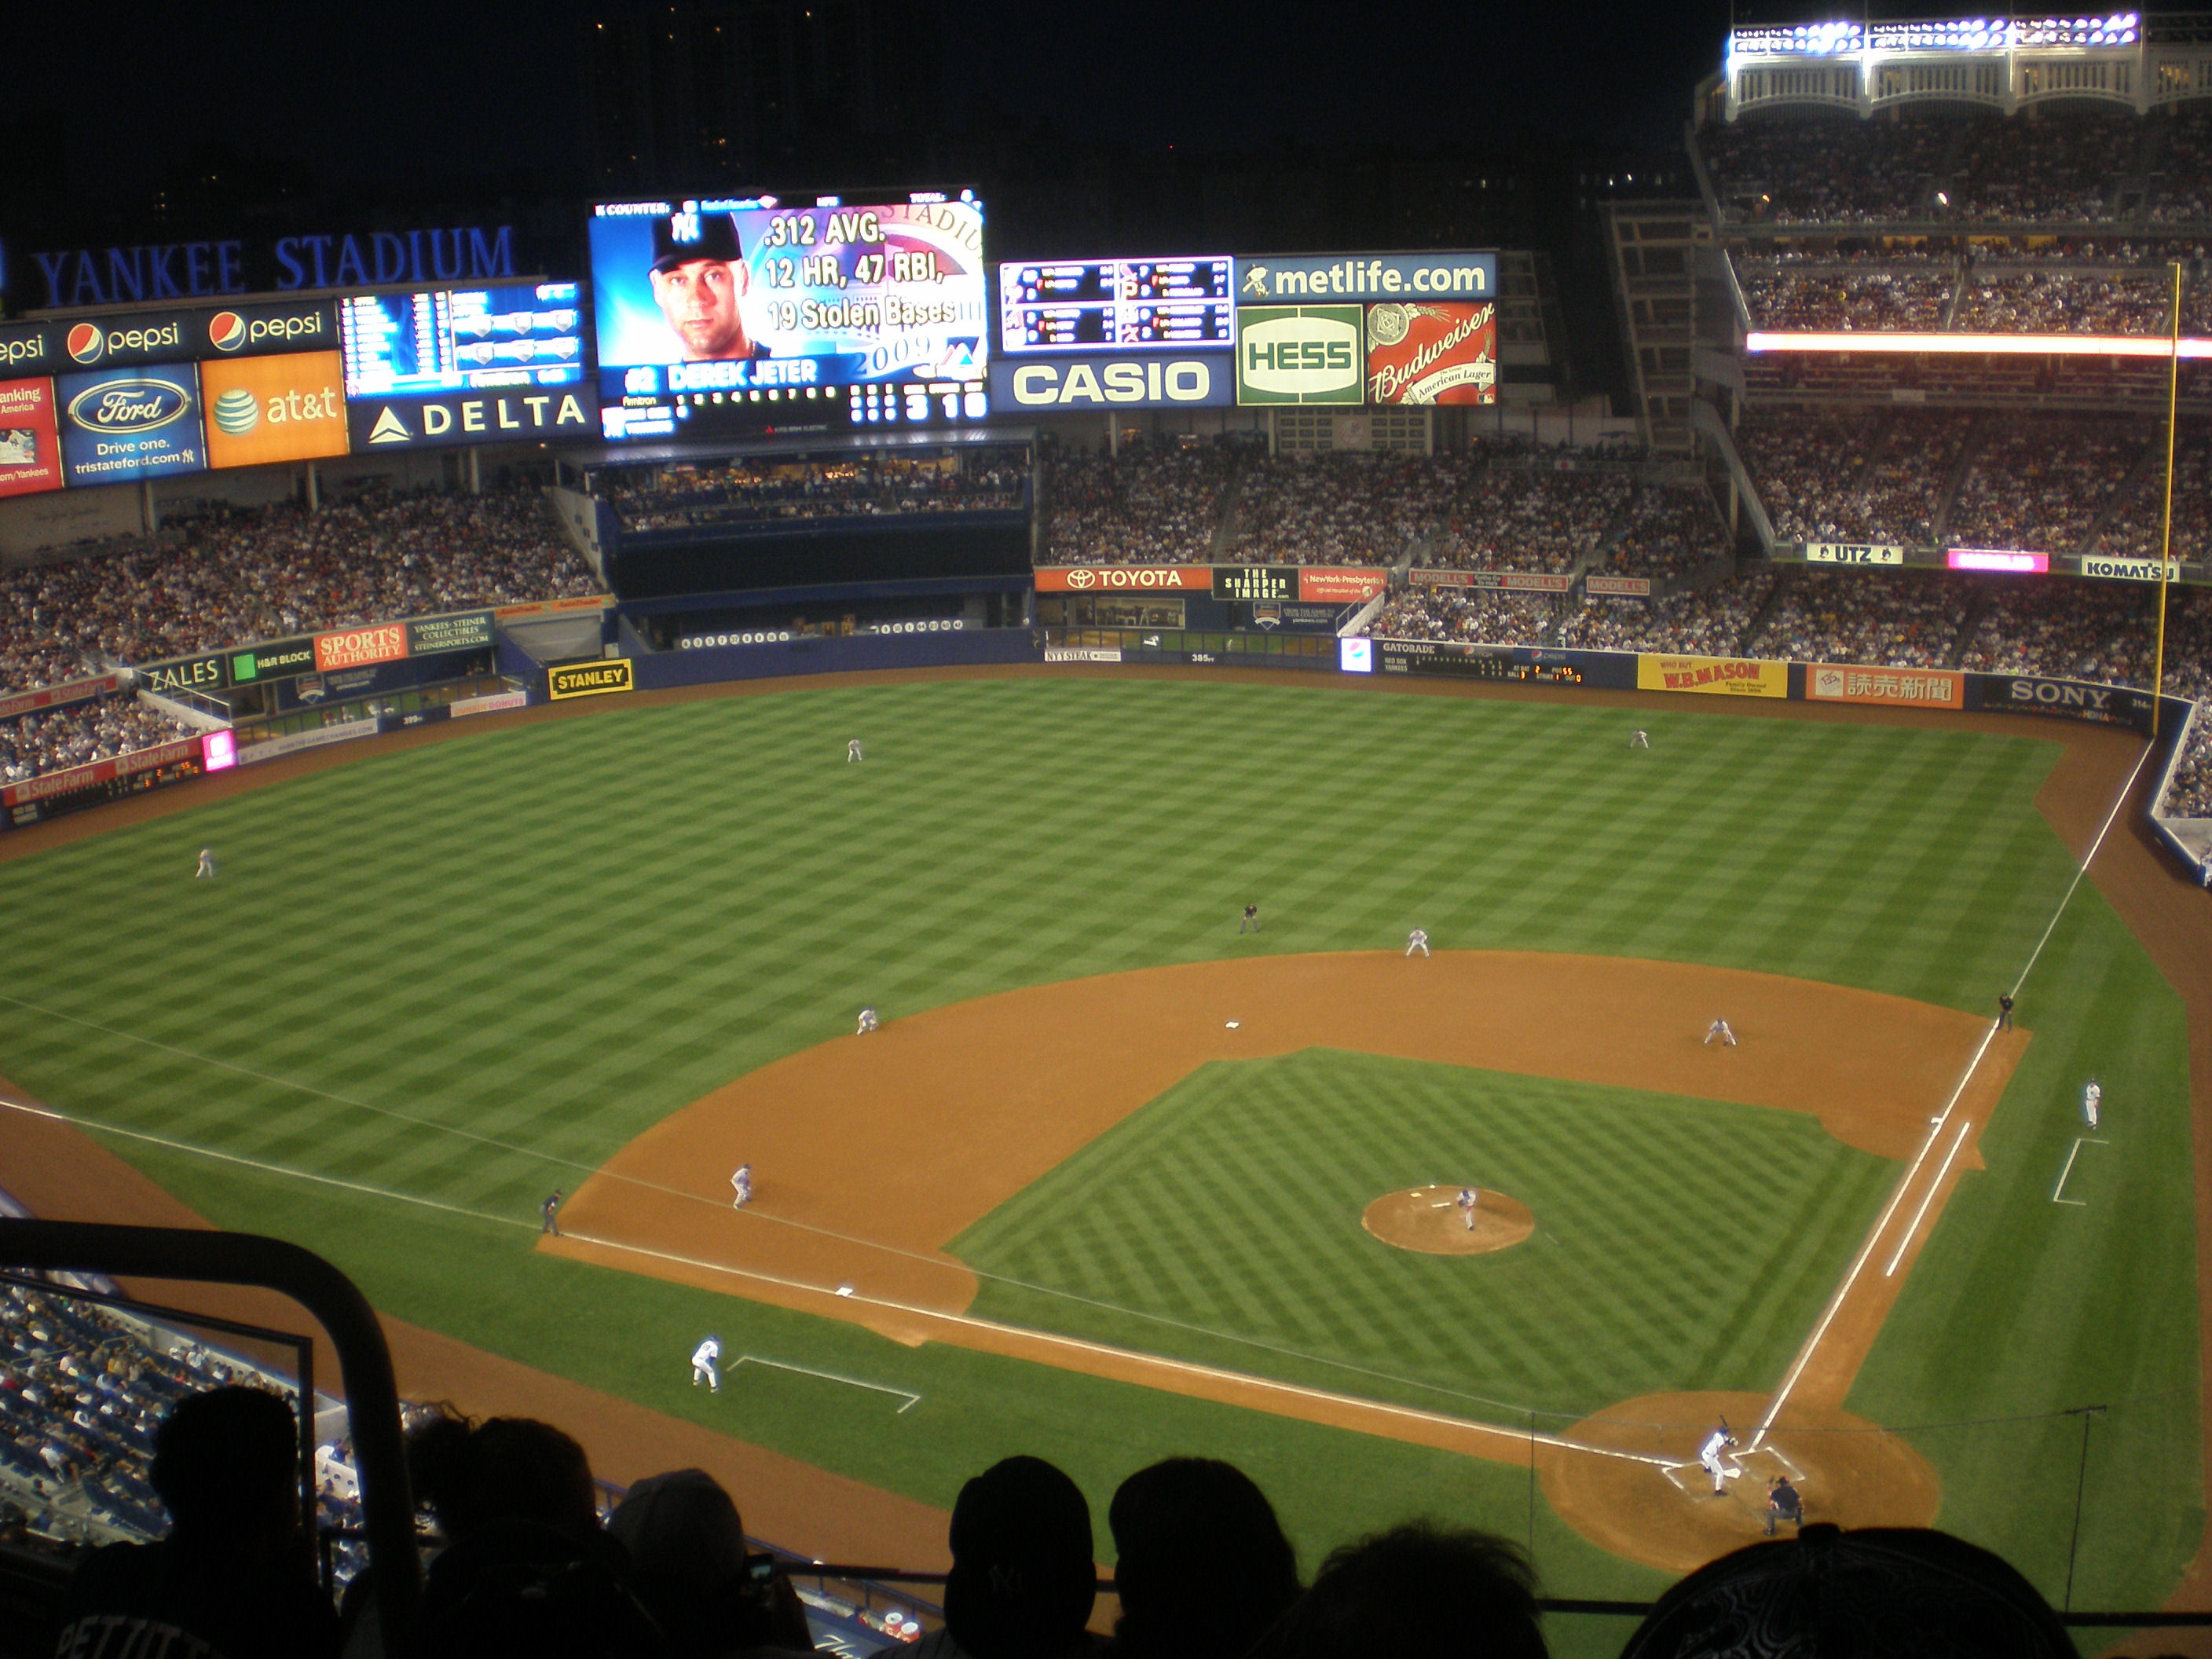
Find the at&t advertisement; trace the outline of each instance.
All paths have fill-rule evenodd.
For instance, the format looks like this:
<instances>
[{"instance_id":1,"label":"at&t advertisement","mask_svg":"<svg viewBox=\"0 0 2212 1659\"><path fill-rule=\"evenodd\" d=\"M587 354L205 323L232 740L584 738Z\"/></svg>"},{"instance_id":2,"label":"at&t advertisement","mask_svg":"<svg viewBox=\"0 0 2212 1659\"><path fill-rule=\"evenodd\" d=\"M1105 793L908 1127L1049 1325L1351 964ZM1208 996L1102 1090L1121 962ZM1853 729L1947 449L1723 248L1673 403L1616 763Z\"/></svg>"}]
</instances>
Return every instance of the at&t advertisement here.
<instances>
[{"instance_id":1,"label":"at&t advertisement","mask_svg":"<svg viewBox=\"0 0 2212 1659\"><path fill-rule=\"evenodd\" d=\"M70 486L80 487L202 471L208 465L201 428L198 371L193 364L62 375L56 382L63 458Z\"/></svg>"},{"instance_id":2,"label":"at&t advertisement","mask_svg":"<svg viewBox=\"0 0 2212 1659\"><path fill-rule=\"evenodd\" d=\"M988 412L988 301L981 204L967 193L871 205L822 198L807 206L767 198L599 204L589 229L604 428L609 438L668 436L692 424L827 427L980 419Z\"/></svg>"},{"instance_id":3,"label":"at&t advertisement","mask_svg":"<svg viewBox=\"0 0 2212 1659\"><path fill-rule=\"evenodd\" d=\"M0 498L59 489L63 481L52 383L44 378L0 381Z\"/></svg>"},{"instance_id":4,"label":"at&t advertisement","mask_svg":"<svg viewBox=\"0 0 2212 1659\"><path fill-rule=\"evenodd\" d=\"M1496 318L1493 304L1460 302L1382 303L1366 307L1366 378L1370 405L1491 404L1497 398Z\"/></svg>"},{"instance_id":5,"label":"at&t advertisement","mask_svg":"<svg viewBox=\"0 0 2212 1659\"><path fill-rule=\"evenodd\" d=\"M207 416L205 435L210 467L221 468L344 455L348 447L346 413L343 398L343 362L338 352L330 351L205 362L201 370Z\"/></svg>"}]
</instances>

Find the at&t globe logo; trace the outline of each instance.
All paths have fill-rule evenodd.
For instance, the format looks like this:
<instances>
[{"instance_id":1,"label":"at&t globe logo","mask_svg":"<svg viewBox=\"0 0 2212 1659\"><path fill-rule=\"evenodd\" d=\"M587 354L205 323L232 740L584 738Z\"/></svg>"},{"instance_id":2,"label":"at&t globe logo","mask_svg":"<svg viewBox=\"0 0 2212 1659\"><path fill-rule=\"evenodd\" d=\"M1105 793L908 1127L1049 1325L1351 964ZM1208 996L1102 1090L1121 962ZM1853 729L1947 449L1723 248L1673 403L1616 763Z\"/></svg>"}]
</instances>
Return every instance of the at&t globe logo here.
<instances>
[{"instance_id":1,"label":"at&t globe logo","mask_svg":"<svg viewBox=\"0 0 2212 1659\"><path fill-rule=\"evenodd\" d=\"M210 408L216 428L225 434L235 437L243 436L253 431L260 424L261 412L258 400L252 392L244 388L234 388L218 395Z\"/></svg>"}]
</instances>

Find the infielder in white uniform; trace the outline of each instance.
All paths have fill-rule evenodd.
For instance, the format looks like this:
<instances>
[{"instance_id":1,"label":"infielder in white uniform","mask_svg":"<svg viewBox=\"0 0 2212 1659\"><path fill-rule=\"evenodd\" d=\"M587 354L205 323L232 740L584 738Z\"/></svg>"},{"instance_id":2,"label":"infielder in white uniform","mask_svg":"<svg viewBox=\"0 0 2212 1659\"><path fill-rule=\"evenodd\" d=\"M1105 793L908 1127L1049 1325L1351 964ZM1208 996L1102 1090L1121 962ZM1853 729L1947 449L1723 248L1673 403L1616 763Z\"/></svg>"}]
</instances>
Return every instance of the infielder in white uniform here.
<instances>
[{"instance_id":1,"label":"infielder in white uniform","mask_svg":"<svg viewBox=\"0 0 2212 1659\"><path fill-rule=\"evenodd\" d=\"M718 1337L709 1335L698 1345L691 1357L691 1384L696 1387L702 1378L708 1382L711 1391L719 1391L720 1382L717 1364L721 1351Z\"/></svg>"},{"instance_id":2,"label":"infielder in white uniform","mask_svg":"<svg viewBox=\"0 0 2212 1659\"><path fill-rule=\"evenodd\" d=\"M195 878L213 878L216 875L211 848L203 848L199 853L198 865L195 873Z\"/></svg>"},{"instance_id":3,"label":"infielder in white uniform","mask_svg":"<svg viewBox=\"0 0 2212 1659\"><path fill-rule=\"evenodd\" d=\"M1738 1046L1737 1039L1728 1022L1723 1018L1717 1018L1709 1027L1703 1040L1705 1045L1709 1045L1717 1039L1726 1046L1732 1047Z\"/></svg>"},{"instance_id":4,"label":"infielder in white uniform","mask_svg":"<svg viewBox=\"0 0 2212 1659\"><path fill-rule=\"evenodd\" d=\"M1417 927L1410 931L1406 955L1408 958L1417 951L1425 958L1431 955L1428 936L1424 929Z\"/></svg>"},{"instance_id":5,"label":"infielder in white uniform","mask_svg":"<svg viewBox=\"0 0 2212 1659\"><path fill-rule=\"evenodd\" d=\"M863 760L862 746L860 739L855 738L848 741L848 763L859 762Z\"/></svg>"},{"instance_id":6,"label":"infielder in white uniform","mask_svg":"<svg viewBox=\"0 0 2212 1659\"><path fill-rule=\"evenodd\" d=\"M1650 747L1648 733L1644 729L1639 728L1632 732L1628 745L1631 749L1642 748L1648 750Z\"/></svg>"},{"instance_id":7,"label":"infielder in white uniform","mask_svg":"<svg viewBox=\"0 0 2212 1659\"><path fill-rule=\"evenodd\" d=\"M859 1012L857 1035L865 1035L877 1030L879 1023L877 1012L872 1007L865 1007Z\"/></svg>"},{"instance_id":8,"label":"infielder in white uniform","mask_svg":"<svg viewBox=\"0 0 2212 1659\"><path fill-rule=\"evenodd\" d=\"M1713 1477L1715 1495L1724 1494L1726 1479L1741 1477L1741 1469L1726 1466L1723 1462L1723 1453L1739 1443L1723 1420L1702 1444L1698 1461Z\"/></svg>"},{"instance_id":9,"label":"infielder in white uniform","mask_svg":"<svg viewBox=\"0 0 2212 1659\"><path fill-rule=\"evenodd\" d=\"M739 1165L730 1179L734 1193L733 1207L741 1209L749 1205L752 1194L750 1164Z\"/></svg>"},{"instance_id":10,"label":"infielder in white uniform","mask_svg":"<svg viewBox=\"0 0 2212 1659\"><path fill-rule=\"evenodd\" d=\"M2093 1078L2086 1084L2083 1092L2082 1103L2087 1126L2094 1129L2099 1126L2101 1098L2101 1085Z\"/></svg>"}]
</instances>

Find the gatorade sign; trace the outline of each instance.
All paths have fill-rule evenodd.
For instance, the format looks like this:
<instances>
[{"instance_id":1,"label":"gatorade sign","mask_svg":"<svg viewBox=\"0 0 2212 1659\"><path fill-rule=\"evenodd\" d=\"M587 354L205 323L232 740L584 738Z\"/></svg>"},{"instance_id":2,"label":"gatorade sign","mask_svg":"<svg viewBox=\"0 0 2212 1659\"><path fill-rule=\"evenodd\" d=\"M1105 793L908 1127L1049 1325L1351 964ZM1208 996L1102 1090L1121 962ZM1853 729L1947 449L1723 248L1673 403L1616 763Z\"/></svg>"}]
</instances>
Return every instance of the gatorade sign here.
<instances>
[{"instance_id":1,"label":"gatorade sign","mask_svg":"<svg viewBox=\"0 0 2212 1659\"><path fill-rule=\"evenodd\" d=\"M996 356L989 366L993 405L1037 410L1228 407L1234 402L1229 362L1223 356L1169 352L1019 361Z\"/></svg>"},{"instance_id":2,"label":"gatorade sign","mask_svg":"<svg viewBox=\"0 0 2212 1659\"><path fill-rule=\"evenodd\" d=\"M1237 311L1237 403L1241 405L1327 404L1359 406L1364 400L1364 312L1359 305L1288 307L1245 306Z\"/></svg>"}]
</instances>

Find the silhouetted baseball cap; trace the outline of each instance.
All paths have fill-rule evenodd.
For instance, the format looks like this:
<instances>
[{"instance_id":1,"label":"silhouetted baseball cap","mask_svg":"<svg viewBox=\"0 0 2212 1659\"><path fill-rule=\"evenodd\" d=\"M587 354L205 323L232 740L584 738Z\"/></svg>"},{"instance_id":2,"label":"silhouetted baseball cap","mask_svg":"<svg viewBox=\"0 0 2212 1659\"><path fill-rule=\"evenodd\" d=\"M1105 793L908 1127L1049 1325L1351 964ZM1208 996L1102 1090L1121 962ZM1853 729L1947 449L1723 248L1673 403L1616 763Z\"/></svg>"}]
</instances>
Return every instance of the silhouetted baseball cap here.
<instances>
[{"instance_id":1,"label":"silhouetted baseball cap","mask_svg":"<svg viewBox=\"0 0 2212 1659\"><path fill-rule=\"evenodd\" d=\"M743 257L734 218L732 214L686 211L653 221L654 259L651 270L661 273L692 261L710 260L736 263Z\"/></svg>"},{"instance_id":2,"label":"silhouetted baseball cap","mask_svg":"<svg viewBox=\"0 0 2212 1659\"><path fill-rule=\"evenodd\" d=\"M950 1531L952 1566L945 1586L945 1616L955 1642L978 1659L1015 1659L1064 1648L1079 1638L1095 1602L1095 1579L1090 1510L1081 1492L1066 1474L1040 1458L1017 1456L1004 1460L963 1486L954 1507Z\"/></svg>"}]
</instances>

